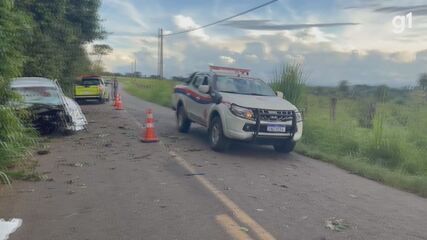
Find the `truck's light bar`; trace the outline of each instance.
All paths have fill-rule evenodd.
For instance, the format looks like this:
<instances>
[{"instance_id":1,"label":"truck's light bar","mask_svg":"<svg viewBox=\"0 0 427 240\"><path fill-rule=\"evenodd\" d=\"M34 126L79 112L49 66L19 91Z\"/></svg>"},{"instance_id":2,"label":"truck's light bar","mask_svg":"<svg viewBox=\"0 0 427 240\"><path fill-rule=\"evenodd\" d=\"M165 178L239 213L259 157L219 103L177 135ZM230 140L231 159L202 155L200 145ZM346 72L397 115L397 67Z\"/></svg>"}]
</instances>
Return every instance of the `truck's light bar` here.
<instances>
[{"instance_id":1,"label":"truck's light bar","mask_svg":"<svg viewBox=\"0 0 427 240\"><path fill-rule=\"evenodd\" d=\"M250 70L251 69L233 68L229 67L213 66L211 65L209 68L211 69L209 70L218 73L220 73L224 74L242 76L240 75L249 76Z\"/></svg>"}]
</instances>

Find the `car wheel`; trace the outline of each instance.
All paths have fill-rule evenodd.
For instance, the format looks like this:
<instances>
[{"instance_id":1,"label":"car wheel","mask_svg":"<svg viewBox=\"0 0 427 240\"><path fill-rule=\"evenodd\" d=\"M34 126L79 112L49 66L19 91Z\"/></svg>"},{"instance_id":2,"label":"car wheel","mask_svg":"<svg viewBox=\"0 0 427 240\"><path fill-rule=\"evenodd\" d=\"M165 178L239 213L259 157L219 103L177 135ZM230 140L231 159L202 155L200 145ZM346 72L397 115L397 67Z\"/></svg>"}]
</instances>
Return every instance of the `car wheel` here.
<instances>
[{"instance_id":1,"label":"car wheel","mask_svg":"<svg viewBox=\"0 0 427 240\"><path fill-rule=\"evenodd\" d=\"M184 107L180 106L177 111L177 123L178 131L182 133L188 133L190 129L191 125L191 120L189 120L185 111Z\"/></svg>"},{"instance_id":2,"label":"car wheel","mask_svg":"<svg viewBox=\"0 0 427 240\"><path fill-rule=\"evenodd\" d=\"M213 118L209 127L209 139L211 147L213 150L221 152L221 151L225 151L229 148L230 144L230 140L225 137L223 130L222 122L219 116Z\"/></svg>"},{"instance_id":3,"label":"car wheel","mask_svg":"<svg viewBox=\"0 0 427 240\"><path fill-rule=\"evenodd\" d=\"M284 153L289 153L293 151L297 143L291 140L287 140L282 142L278 144L276 144L275 143L274 148L277 152Z\"/></svg>"}]
</instances>

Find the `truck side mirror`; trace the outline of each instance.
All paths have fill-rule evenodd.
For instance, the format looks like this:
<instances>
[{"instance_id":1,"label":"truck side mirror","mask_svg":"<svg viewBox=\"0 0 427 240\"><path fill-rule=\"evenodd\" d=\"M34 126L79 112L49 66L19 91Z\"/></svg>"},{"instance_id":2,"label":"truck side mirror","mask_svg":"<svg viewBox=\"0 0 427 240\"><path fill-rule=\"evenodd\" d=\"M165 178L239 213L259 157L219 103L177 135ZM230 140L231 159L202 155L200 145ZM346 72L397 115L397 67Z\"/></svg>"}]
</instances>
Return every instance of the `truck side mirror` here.
<instances>
[{"instance_id":1,"label":"truck side mirror","mask_svg":"<svg viewBox=\"0 0 427 240\"><path fill-rule=\"evenodd\" d=\"M212 92L211 95L212 99L215 104L220 104L222 101L222 95L220 93L216 92Z\"/></svg>"},{"instance_id":2,"label":"truck side mirror","mask_svg":"<svg viewBox=\"0 0 427 240\"><path fill-rule=\"evenodd\" d=\"M284 93L280 91L277 91L276 94L278 97L283 99L284 97Z\"/></svg>"}]
</instances>

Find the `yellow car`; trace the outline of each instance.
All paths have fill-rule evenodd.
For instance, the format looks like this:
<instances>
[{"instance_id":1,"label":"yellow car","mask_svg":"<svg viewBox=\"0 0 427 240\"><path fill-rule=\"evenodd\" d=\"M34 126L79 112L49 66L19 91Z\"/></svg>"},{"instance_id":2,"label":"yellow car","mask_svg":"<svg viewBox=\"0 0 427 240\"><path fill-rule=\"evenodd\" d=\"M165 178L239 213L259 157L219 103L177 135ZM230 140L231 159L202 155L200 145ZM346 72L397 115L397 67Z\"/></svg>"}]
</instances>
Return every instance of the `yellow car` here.
<instances>
[{"instance_id":1,"label":"yellow car","mask_svg":"<svg viewBox=\"0 0 427 240\"><path fill-rule=\"evenodd\" d=\"M88 76L83 76L79 82L79 83L74 86L74 97L76 101L83 100L96 100L100 103L108 102L109 100L109 94L107 90L106 85L102 77L94 75L86 75Z\"/></svg>"}]
</instances>

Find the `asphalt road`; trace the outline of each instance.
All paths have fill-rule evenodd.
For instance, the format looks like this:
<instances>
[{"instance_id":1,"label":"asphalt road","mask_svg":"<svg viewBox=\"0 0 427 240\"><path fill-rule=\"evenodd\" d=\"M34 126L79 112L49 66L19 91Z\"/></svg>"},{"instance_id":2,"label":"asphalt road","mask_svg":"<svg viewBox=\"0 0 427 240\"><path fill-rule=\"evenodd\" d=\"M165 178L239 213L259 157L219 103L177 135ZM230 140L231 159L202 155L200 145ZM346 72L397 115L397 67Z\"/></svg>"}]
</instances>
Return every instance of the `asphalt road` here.
<instances>
[{"instance_id":1,"label":"asphalt road","mask_svg":"<svg viewBox=\"0 0 427 240\"><path fill-rule=\"evenodd\" d=\"M169 109L145 102L123 93L125 111L114 111L110 105L85 105L83 109L91 124L88 132L62 138L50 139L50 154L34 157L41 163L37 170L46 175L46 181L33 183L19 182L14 184L14 190L2 190L0 198L0 218L23 218L23 225L9 239L181 239L185 240L218 239L427 239L427 200L348 173L331 165L295 154L284 155L277 153L270 147L236 144L228 153L216 153L209 149L206 130L194 124L189 134L181 134L176 131L174 112ZM145 117L144 110L153 108L156 120L156 130L161 139L161 143L145 144L138 141L138 126L144 122ZM326 220L334 218L343 220L345 227L339 232L325 228Z\"/></svg>"}]
</instances>

